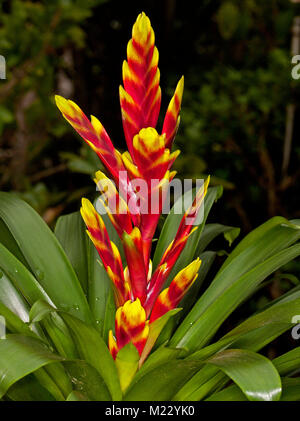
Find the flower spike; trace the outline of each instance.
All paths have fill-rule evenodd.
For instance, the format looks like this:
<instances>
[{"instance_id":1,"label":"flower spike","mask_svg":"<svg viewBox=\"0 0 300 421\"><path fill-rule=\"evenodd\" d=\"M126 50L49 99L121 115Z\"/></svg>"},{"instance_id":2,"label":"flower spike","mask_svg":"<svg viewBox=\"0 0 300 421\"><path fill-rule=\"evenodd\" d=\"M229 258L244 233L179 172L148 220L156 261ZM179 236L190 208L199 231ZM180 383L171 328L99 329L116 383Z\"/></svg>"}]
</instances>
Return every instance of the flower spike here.
<instances>
[{"instance_id":1,"label":"flower spike","mask_svg":"<svg viewBox=\"0 0 300 421\"><path fill-rule=\"evenodd\" d=\"M158 51L154 44L155 40L154 32L149 19L143 11L138 17L132 29L132 38L129 42L127 48L127 60L123 64L123 77L124 89L120 86L120 99L124 131L129 151L132 155L132 141L134 136L143 128L156 126L161 103L160 74L158 67Z\"/></svg>"},{"instance_id":2,"label":"flower spike","mask_svg":"<svg viewBox=\"0 0 300 421\"><path fill-rule=\"evenodd\" d=\"M86 199L82 200L81 214L87 227L88 234L98 252L108 276L111 280L117 309L115 316L115 333L110 329L108 337L108 347L117 367L122 391L126 390L136 371L147 357L165 324L179 310L175 308L196 279L201 262L198 258L179 272L166 289L161 292L177 260L191 235L197 227L193 227L206 194L209 182L209 177L196 195L193 203L183 216L174 239L166 249L157 267L152 274L151 248L160 215L167 196L169 185L176 173L170 169L180 151L171 152L172 146L180 121L180 113L184 84L183 76L179 81L165 115L161 135L156 129L161 102L160 75L158 64L159 55L155 43L155 37L149 18L141 12L133 26L132 35L127 47L127 59L123 64L122 74L123 84L119 89L123 128L128 149L122 155L114 147L110 138L99 120L92 116L90 121L76 104L59 96L55 97L57 105L65 118L97 154L111 175L112 180L98 170L94 179L101 194L100 200L121 240L126 260L126 264L124 270L120 252L116 245L110 239L102 218L91 203Z\"/></svg>"},{"instance_id":3,"label":"flower spike","mask_svg":"<svg viewBox=\"0 0 300 421\"><path fill-rule=\"evenodd\" d=\"M171 149L173 141L176 135L180 121L180 117L179 115L181 107L182 98L184 86L184 77L182 76L177 85L174 95L171 100L168 107L164 121L163 125L162 134L165 134L166 138L165 144L167 148Z\"/></svg>"}]
</instances>

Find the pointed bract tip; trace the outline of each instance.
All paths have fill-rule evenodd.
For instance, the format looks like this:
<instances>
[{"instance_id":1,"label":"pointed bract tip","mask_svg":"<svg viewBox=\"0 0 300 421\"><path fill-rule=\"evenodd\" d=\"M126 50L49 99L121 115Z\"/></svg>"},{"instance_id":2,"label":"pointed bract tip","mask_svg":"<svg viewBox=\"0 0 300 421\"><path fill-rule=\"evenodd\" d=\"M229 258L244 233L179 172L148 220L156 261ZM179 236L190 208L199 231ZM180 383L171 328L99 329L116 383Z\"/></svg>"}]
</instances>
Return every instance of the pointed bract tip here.
<instances>
[{"instance_id":1,"label":"pointed bract tip","mask_svg":"<svg viewBox=\"0 0 300 421\"><path fill-rule=\"evenodd\" d=\"M68 102L68 100L63 97L59 95L55 95L55 102L57 106L60 110L61 111L62 111L63 107L64 109Z\"/></svg>"}]
</instances>

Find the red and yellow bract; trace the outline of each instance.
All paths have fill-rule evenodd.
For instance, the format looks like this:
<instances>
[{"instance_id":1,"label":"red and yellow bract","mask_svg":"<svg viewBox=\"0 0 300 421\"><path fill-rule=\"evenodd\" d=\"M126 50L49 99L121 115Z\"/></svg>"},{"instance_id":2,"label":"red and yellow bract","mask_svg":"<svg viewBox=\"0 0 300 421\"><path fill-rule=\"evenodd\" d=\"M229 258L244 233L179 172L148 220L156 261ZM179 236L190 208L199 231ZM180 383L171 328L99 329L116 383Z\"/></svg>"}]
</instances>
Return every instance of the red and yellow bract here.
<instances>
[{"instance_id":1,"label":"red and yellow bract","mask_svg":"<svg viewBox=\"0 0 300 421\"><path fill-rule=\"evenodd\" d=\"M97 154L112 177L116 187L105 189L110 180L100 170L96 174L95 181L104 198L104 205L115 228L123 244L127 265L124 269L119 251L116 246L110 239L102 218L87 199L82 200L81 213L87 227L87 231L98 252L109 277L112 282L117 309L115 319L115 337L111 329L109 334L108 345L114 360L121 348L129 343L133 343L141 357L144 348L147 355L159 333L152 328L154 322L176 307L196 278L201 262L198 258L179 272L170 283L169 287L161 291L189 237L196 228L192 228L206 193L209 179L199 191L191 207L185 212L175 237L164 253L156 269L152 272L152 265L150 257L152 242L165 197L163 187L169 183L175 175L170 169L180 151L171 152L172 144L178 128L184 81L182 77L179 81L166 113L161 134L156 129L161 104L160 73L158 67L158 51L155 45L155 37L149 18L142 12L133 26L132 37L127 46L127 60L123 64L123 81L124 87L120 86L120 101L123 125L128 151L122 154L114 148L113 143L99 120L92 115L90 121L78 106L71 101L56 95L56 103L65 118ZM159 198L158 213L141 212L138 203L147 199L150 203L153 196L158 193ZM142 179L148 186L147 197L143 196L133 185L134 178ZM117 207L113 210L109 208L110 195L116 199ZM130 210L127 204L130 199L134 205ZM157 180L156 184L152 185L152 180Z\"/></svg>"}]
</instances>

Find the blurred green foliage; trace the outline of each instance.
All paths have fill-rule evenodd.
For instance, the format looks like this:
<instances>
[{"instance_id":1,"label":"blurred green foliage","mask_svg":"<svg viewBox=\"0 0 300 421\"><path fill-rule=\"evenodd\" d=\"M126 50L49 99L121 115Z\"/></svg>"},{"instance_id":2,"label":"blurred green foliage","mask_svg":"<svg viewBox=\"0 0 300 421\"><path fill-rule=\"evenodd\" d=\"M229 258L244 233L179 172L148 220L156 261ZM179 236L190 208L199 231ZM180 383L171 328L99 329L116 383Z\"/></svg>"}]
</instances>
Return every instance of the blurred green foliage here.
<instances>
[{"instance_id":1,"label":"blurred green foliage","mask_svg":"<svg viewBox=\"0 0 300 421\"><path fill-rule=\"evenodd\" d=\"M294 7L289 1L281 0L262 2L247 0L242 2L235 0L220 1L211 15L211 21L209 33L198 32L193 42L195 59L187 71L181 125L176 142L183 151L183 158L186 154L200 156L203 164L190 167L188 172L193 172L195 177L204 172L212 174L227 188L232 190L222 210L226 214L237 214L245 230L249 230L265 219L276 214L283 214L291 217L300 215L300 210L294 198L299 180L298 163L300 154L297 122L298 108L296 112L293 150L290 159L289 174L283 174L281 170L286 126L286 108L289 103L297 103L299 96L299 84L291 79L291 33L295 12ZM208 1L205 8L212 4Z\"/></svg>"},{"instance_id":2,"label":"blurred green foliage","mask_svg":"<svg viewBox=\"0 0 300 421\"><path fill-rule=\"evenodd\" d=\"M59 162L57 153L58 145L53 139L61 138L69 129L65 122L60 118L54 105L53 95L60 83L69 83L66 74L73 72L72 63L64 53L71 49L82 49L86 42L86 34L81 26L92 14L94 8L102 4L106 0L60 0L26 1L18 0L6 1L0 0L0 52L6 58L7 74L7 82L0 83L0 183L2 189L12 189L23 192L22 196L26 199L41 213L65 196L59 183L56 187L52 185L50 190L42 181L49 171L54 174L65 169Z\"/></svg>"}]
</instances>

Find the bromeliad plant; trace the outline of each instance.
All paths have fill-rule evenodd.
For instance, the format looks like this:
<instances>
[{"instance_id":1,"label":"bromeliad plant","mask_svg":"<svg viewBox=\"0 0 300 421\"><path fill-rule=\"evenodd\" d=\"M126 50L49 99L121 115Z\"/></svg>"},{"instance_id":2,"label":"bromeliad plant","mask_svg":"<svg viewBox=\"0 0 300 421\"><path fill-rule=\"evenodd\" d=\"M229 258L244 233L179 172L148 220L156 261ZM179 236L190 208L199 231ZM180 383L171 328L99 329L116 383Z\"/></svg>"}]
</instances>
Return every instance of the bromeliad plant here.
<instances>
[{"instance_id":1,"label":"bromeliad plant","mask_svg":"<svg viewBox=\"0 0 300 421\"><path fill-rule=\"evenodd\" d=\"M174 239L170 242L154 272L152 274L151 248L154 235L166 196L166 188L177 172L169 170L180 151L170 152L178 127L180 119L179 115L183 91L183 78L179 81L166 113L161 135L155 129L159 114L161 101L160 76L158 65L158 52L154 42L154 33L148 17L142 12L133 26L132 37L127 46L127 60L123 64L123 78L124 88L120 85L120 100L123 125L128 151L121 155L114 147L105 129L96 117L92 116L90 121L76 104L56 95L56 103L65 118L97 154L115 182L110 181L103 172L97 171L95 181L102 194L102 202L121 241L125 255L126 265L124 269L119 249L109 236L103 220L94 207L86 198L82 200L81 214L87 227L89 236L96 248L112 285L116 307L115 326L115 336L110 329L108 341L109 350L117 363L122 389L126 389L135 373L137 365L128 373L117 358L120 351L131 343L135 348L127 346L127 353L139 360L139 368L142 365L168 319L196 278L201 262L198 258L178 272L168 287L161 291L188 239L207 190L208 180L198 192L193 203L183 216ZM143 182L146 188L136 187L136 182Z\"/></svg>"},{"instance_id":2,"label":"bromeliad plant","mask_svg":"<svg viewBox=\"0 0 300 421\"><path fill-rule=\"evenodd\" d=\"M209 272L217 253L206 248L217 235L224 234L230 245L240 231L236 228L206 223L212 204L223 194L219 187L208 187L209 179L194 195L194 200L188 210L177 213L176 203L164 222L154 253L151 248L166 195L166 188L175 175L170 169L179 152L171 150L178 126L183 89L183 77L179 82L166 112L161 133L155 129L160 109L161 93L159 85L158 53L154 43L154 34L148 17L142 12L134 25L123 68L124 87L120 87L120 99L124 131L129 152L121 154L114 147L102 124L93 115L90 121L75 103L57 96L57 104L63 115L97 154L113 179L98 171L95 178L106 213L101 216L90 201L83 198L81 212L59 218L54 235L37 214L25 203L8 193L0 193L0 323L0 330L0 398L14 400L300 400L300 380L293 376L299 369L300 346L271 361L257 351L294 326L291 319L300 311L300 292L297 286L268 306L248 318L224 336L218 335L219 328L234 310L257 291L269 276L300 254L300 221L276 217L251 232L235 247L204 291L200 289ZM157 212L142 211L156 199ZM139 189L134 182L141 179L148 189ZM198 216L202 206L203 218L199 223Z\"/></svg>"}]
</instances>

